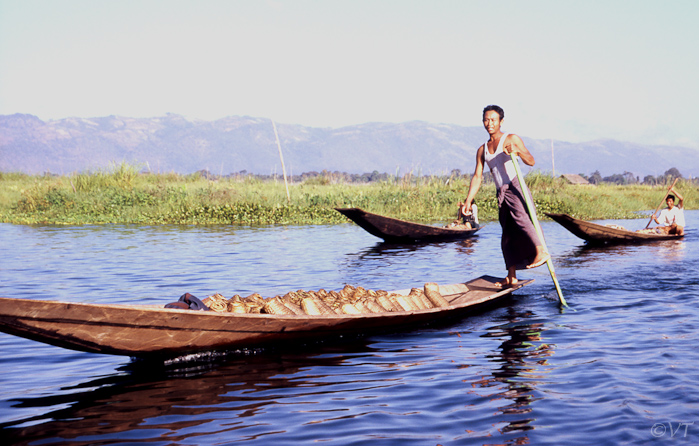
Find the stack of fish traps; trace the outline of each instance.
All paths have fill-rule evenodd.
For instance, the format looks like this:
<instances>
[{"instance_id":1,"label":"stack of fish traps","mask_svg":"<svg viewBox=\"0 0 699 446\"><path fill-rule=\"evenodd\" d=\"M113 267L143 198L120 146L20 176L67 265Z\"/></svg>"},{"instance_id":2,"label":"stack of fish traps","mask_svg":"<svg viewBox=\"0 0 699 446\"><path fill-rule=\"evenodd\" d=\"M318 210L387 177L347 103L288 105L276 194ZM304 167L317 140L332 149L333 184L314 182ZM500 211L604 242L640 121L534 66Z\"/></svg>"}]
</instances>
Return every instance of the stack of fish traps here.
<instances>
[{"instance_id":1,"label":"stack of fish traps","mask_svg":"<svg viewBox=\"0 0 699 446\"><path fill-rule=\"evenodd\" d=\"M327 291L323 289L316 291L307 291L301 290L269 298L263 298L260 294L255 293L247 297L236 295L229 299L218 293L203 299L203 303L215 312L244 313L257 313L283 315L336 315L415 311L444 307L449 307L449 302L439 293L439 286L435 283L426 283L423 289L413 288L408 295L402 295L381 290L376 291L347 285L340 291Z\"/></svg>"}]
</instances>

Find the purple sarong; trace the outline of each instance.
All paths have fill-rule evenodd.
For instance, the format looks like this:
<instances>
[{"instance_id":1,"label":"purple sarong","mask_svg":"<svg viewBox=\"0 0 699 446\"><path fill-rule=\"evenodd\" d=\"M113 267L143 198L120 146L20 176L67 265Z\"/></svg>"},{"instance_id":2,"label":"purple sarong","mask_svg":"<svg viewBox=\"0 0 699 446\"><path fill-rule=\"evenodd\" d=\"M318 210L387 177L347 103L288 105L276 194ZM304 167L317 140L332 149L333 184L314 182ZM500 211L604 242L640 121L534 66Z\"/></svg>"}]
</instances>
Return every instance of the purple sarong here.
<instances>
[{"instance_id":1,"label":"purple sarong","mask_svg":"<svg viewBox=\"0 0 699 446\"><path fill-rule=\"evenodd\" d=\"M504 186L497 191L497 198L499 209L499 219L502 229L501 247L507 269L513 266L517 269L524 269L536 258L536 246L541 244L530 216L526 208L526 203L517 177L509 184Z\"/></svg>"}]
</instances>

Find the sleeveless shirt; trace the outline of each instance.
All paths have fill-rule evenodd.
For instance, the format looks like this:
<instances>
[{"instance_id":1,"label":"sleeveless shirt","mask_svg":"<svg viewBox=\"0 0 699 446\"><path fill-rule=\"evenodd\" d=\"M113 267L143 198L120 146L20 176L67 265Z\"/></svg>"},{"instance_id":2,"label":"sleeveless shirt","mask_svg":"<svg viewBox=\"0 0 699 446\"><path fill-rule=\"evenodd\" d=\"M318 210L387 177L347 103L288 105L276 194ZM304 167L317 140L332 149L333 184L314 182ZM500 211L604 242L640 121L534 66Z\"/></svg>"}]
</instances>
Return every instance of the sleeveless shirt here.
<instances>
[{"instance_id":1,"label":"sleeveless shirt","mask_svg":"<svg viewBox=\"0 0 699 446\"><path fill-rule=\"evenodd\" d=\"M510 184L513 178L516 178L516 171L513 164L511 156L505 153L503 149L505 140L509 134L505 133L501 137L495 153L490 154L488 149L487 140L484 146L484 155L485 161L490 169L495 183L498 190L504 186Z\"/></svg>"}]
</instances>

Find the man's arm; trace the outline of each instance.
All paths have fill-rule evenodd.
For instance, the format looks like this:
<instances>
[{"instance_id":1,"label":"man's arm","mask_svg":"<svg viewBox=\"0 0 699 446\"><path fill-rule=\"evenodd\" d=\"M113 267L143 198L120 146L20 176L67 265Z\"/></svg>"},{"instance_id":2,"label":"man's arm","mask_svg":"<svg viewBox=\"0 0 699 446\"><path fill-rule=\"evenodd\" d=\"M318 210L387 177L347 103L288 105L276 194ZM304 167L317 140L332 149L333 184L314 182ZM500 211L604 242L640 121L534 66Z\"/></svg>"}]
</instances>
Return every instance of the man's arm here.
<instances>
[{"instance_id":1,"label":"man's arm","mask_svg":"<svg viewBox=\"0 0 699 446\"><path fill-rule=\"evenodd\" d=\"M465 215L470 211L472 203L481 185L484 166L484 144L477 150L476 161L476 165L474 173L471 179L469 190L465 201L462 207L462 213Z\"/></svg>"},{"instance_id":2,"label":"man's arm","mask_svg":"<svg viewBox=\"0 0 699 446\"><path fill-rule=\"evenodd\" d=\"M661 210L657 217L654 217L655 222L660 225L669 225L670 223L668 215L670 209L666 208Z\"/></svg>"},{"instance_id":3,"label":"man's arm","mask_svg":"<svg viewBox=\"0 0 699 446\"><path fill-rule=\"evenodd\" d=\"M504 145L503 150L508 155L512 153L519 156L526 165L531 166L535 165L535 160L524 144L520 137L514 134L510 134L507 138Z\"/></svg>"},{"instance_id":4,"label":"man's arm","mask_svg":"<svg viewBox=\"0 0 699 446\"><path fill-rule=\"evenodd\" d=\"M671 189L671 190L679 200L679 201L677 205L678 208L683 209L684 207L684 199L682 195L674 189L674 185Z\"/></svg>"}]
</instances>

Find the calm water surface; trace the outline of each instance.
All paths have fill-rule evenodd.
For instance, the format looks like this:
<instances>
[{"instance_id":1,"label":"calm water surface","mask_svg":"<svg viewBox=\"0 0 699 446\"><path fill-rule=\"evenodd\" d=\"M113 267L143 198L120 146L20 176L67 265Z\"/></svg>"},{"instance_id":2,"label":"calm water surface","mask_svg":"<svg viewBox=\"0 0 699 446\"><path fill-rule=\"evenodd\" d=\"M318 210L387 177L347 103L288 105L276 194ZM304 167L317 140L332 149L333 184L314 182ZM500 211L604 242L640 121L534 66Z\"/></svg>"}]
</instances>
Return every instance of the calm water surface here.
<instances>
[{"instance_id":1,"label":"calm water surface","mask_svg":"<svg viewBox=\"0 0 699 446\"><path fill-rule=\"evenodd\" d=\"M73 352L0 333L0 443L44 445L106 445L131 444L180 445L272 444L383 445L546 445L697 444L699 440L699 334L699 261L699 232L690 227L684 240L637 246L590 249L556 223L542 223L569 308L561 311L546 267L519 273L519 277L537 280L497 307L463 319L404 332L277 349L233 353L223 357L155 364L120 357ZM410 246L386 245L354 225L246 228L223 226L197 227L165 226L30 226L0 225L0 296L105 303L169 303L187 291L202 298L217 292L228 296L258 292L267 297L298 289L340 289L346 283L377 289L403 289L428 282L457 283L485 274L504 275L497 223L489 224L470 241ZM638 230L646 220L605 221ZM699 211L688 211L687 222L699 222Z\"/></svg>"}]
</instances>

